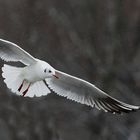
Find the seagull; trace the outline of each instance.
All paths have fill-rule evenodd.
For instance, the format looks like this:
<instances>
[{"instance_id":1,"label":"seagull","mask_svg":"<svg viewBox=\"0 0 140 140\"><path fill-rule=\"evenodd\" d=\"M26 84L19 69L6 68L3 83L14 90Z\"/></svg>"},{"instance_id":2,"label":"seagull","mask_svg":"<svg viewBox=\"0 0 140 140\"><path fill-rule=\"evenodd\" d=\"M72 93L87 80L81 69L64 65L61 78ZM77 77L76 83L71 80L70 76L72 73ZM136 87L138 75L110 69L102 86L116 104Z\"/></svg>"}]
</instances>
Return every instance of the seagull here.
<instances>
[{"instance_id":1,"label":"seagull","mask_svg":"<svg viewBox=\"0 0 140 140\"><path fill-rule=\"evenodd\" d=\"M93 107L95 107L100 110L102 110L106 112L110 112L114 114L117 113L119 114L126 113L140 109L140 106L136 106L124 103L112 97L92 84L84 80L70 75L55 69L51 65L44 61L38 59L32 56L27 52L21 48L17 45L11 42L6 40L0 39L0 58L5 61L8 62L20 62L24 64L26 66L22 67L17 67L6 64L3 65L2 70L2 76L4 79L4 81L7 86L12 92L22 96L25 97L32 97L36 96L37 97L46 95L52 92L77 102L83 104Z\"/></svg>"}]
</instances>

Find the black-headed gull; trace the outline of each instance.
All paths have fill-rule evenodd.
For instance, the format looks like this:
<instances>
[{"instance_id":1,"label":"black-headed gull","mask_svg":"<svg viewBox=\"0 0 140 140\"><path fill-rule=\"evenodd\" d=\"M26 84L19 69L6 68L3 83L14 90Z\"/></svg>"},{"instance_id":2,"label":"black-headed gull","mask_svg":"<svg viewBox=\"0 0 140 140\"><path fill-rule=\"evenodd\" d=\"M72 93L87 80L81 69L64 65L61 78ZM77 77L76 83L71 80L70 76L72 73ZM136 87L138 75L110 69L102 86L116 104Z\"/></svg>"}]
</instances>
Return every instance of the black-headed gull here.
<instances>
[{"instance_id":1,"label":"black-headed gull","mask_svg":"<svg viewBox=\"0 0 140 140\"><path fill-rule=\"evenodd\" d=\"M140 108L139 106L130 105L120 101L112 97L101 90L92 84L86 81L59 71L55 69L46 62L35 58L15 44L11 42L1 39L0 40L0 58L8 62L12 61L15 62L19 61L26 65L25 67L18 67L12 66L5 64L2 68L3 73L2 74L4 81L9 89L13 92L19 95L32 97L34 96L38 96L47 95L47 94L52 92L52 91L59 95L63 96L80 103L88 105L92 107L96 106L95 107L100 110L104 110L105 112L120 113L124 112L126 113L137 110Z\"/></svg>"}]
</instances>

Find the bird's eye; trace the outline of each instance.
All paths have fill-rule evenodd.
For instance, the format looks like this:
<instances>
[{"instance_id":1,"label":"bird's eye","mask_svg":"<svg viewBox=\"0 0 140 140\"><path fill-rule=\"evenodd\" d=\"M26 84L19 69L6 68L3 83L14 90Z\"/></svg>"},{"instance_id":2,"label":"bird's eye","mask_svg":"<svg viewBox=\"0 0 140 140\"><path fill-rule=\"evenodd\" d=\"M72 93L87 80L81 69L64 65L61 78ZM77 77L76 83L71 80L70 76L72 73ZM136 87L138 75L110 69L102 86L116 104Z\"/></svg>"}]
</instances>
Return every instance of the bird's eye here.
<instances>
[{"instance_id":1,"label":"bird's eye","mask_svg":"<svg viewBox=\"0 0 140 140\"><path fill-rule=\"evenodd\" d=\"M47 72L51 73L53 71L50 70Z\"/></svg>"},{"instance_id":2,"label":"bird's eye","mask_svg":"<svg viewBox=\"0 0 140 140\"><path fill-rule=\"evenodd\" d=\"M44 70L45 74L47 71L45 68Z\"/></svg>"}]
</instances>

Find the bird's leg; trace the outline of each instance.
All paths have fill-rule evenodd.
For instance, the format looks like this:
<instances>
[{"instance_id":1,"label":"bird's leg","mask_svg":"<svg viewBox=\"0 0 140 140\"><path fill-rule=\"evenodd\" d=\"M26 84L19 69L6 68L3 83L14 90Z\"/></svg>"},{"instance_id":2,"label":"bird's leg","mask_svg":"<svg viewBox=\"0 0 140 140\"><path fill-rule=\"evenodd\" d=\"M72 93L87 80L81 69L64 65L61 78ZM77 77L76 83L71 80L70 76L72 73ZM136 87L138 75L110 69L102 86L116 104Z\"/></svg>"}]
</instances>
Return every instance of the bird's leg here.
<instances>
[{"instance_id":1,"label":"bird's leg","mask_svg":"<svg viewBox=\"0 0 140 140\"><path fill-rule=\"evenodd\" d=\"M19 93L20 92L23 86L24 82L24 79L23 81L19 88L18 89Z\"/></svg>"},{"instance_id":2,"label":"bird's leg","mask_svg":"<svg viewBox=\"0 0 140 140\"><path fill-rule=\"evenodd\" d=\"M28 91L30 87L31 83L30 82L26 90L22 93L23 95L24 97Z\"/></svg>"}]
</instances>

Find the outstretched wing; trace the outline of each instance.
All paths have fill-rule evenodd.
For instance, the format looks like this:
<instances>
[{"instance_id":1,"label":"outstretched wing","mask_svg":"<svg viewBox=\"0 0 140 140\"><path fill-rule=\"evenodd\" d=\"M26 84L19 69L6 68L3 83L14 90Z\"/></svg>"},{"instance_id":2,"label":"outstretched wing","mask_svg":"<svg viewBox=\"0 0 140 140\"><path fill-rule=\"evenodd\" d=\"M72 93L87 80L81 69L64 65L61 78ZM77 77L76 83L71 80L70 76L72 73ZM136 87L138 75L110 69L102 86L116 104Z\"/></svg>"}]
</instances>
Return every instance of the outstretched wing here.
<instances>
[{"instance_id":1,"label":"outstretched wing","mask_svg":"<svg viewBox=\"0 0 140 140\"><path fill-rule=\"evenodd\" d=\"M49 88L59 95L63 96L80 103L88 105L92 107L94 107L94 106L100 110L100 109L106 111L104 112L120 113L124 112L127 113L131 111L134 111L140 108L137 106L130 105L122 102L108 95L104 92L99 89L90 83L81 79L77 78L59 71L56 71L57 76L59 77L58 79L54 78L46 79L46 83L47 82Z\"/></svg>"},{"instance_id":2,"label":"outstretched wing","mask_svg":"<svg viewBox=\"0 0 140 140\"><path fill-rule=\"evenodd\" d=\"M17 45L11 42L1 39L0 40L0 58L8 62L10 61L14 61L15 62L19 61L25 64L25 65L29 65L35 63L36 61L36 59L32 56Z\"/></svg>"}]
</instances>

